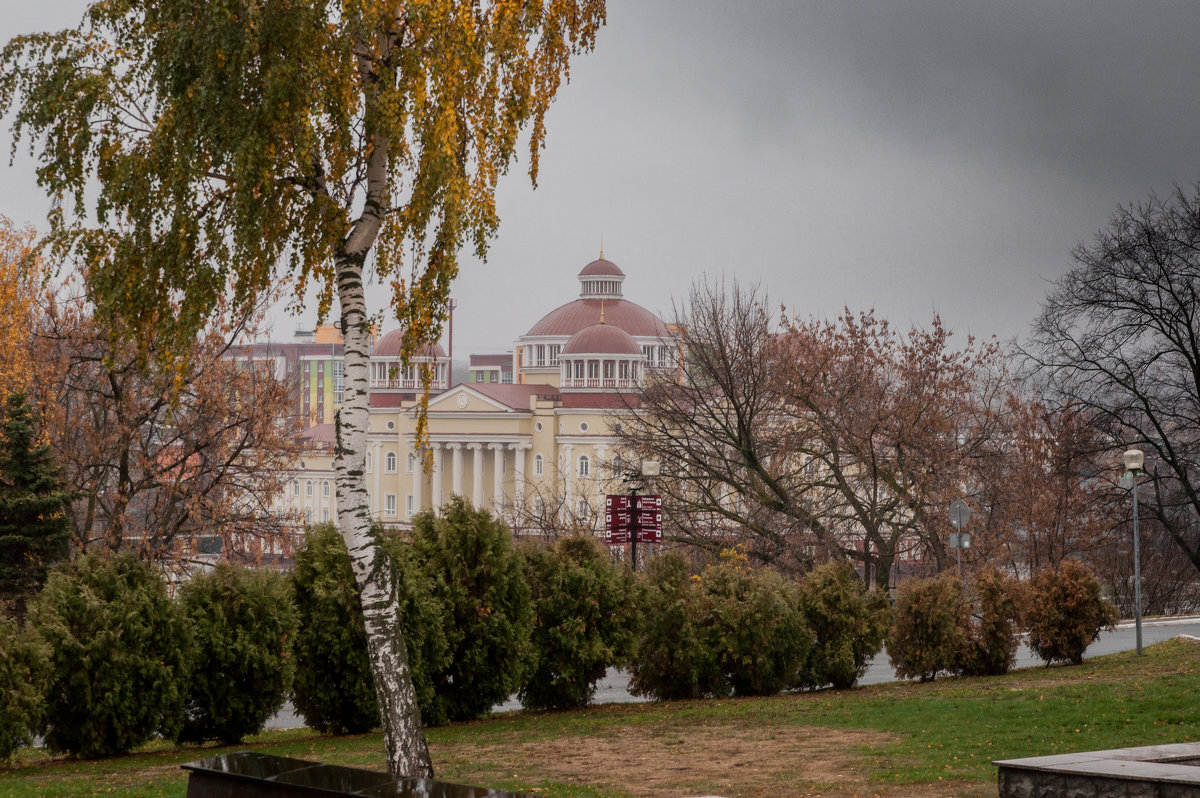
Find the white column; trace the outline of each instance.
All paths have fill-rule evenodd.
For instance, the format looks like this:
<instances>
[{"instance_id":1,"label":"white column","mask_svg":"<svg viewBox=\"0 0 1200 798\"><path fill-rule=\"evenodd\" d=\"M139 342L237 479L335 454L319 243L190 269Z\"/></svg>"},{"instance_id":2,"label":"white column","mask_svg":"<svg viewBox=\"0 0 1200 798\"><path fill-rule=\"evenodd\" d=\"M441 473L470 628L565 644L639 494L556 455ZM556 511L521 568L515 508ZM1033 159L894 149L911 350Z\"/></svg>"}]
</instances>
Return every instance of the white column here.
<instances>
[{"instance_id":1,"label":"white column","mask_svg":"<svg viewBox=\"0 0 1200 798\"><path fill-rule=\"evenodd\" d=\"M414 515L422 511L423 491L424 461L420 447L416 446L413 450L414 463L413 476L413 511Z\"/></svg>"},{"instance_id":2,"label":"white column","mask_svg":"<svg viewBox=\"0 0 1200 798\"><path fill-rule=\"evenodd\" d=\"M459 443L450 443L446 445L452 452L453 459L452 463L453 467L452 472L453 481L452 493L462 497L463 489L463 468L462 445Z\"/></svg>"},{"instance_id":3,"label":"white column","mask_svg":"<svg viewBox=\"0 0 1200 798\"><path fill-rule=\"evenodd\" d=\"M433 466L432 475L432 486L431 507L435 512L439 512L442 502L442 457L441 444L437 443L430 443L430 447L432 451Z\"/></svg>"},{"instance_id":4,"label":"white column","mask_svg":"<svg viewBox=\"0 0 1200 798\"><path fill-rule=\"evenodd\" d=\"M372 494L369 498L369 505L373 514L377 515L382 513L381 474L383 470L383 463L381 457L382 442L377 441L372 444L373 454L374 488Z\"/></svg>"},{"instance_id":5,"label":"white column","mask_svg":"<svg viewBox=\"0 0 1200 798\"><path fill-rule=\"evenodd\" d=\"M564 491L564 513L569 517L573 517L575 513L574 496L574 479L575 467L572 444L562 444Z\"/></svg>"},{"instance_id":6,"label":"white column","mask_svg":"<svg viewBox=\"0 0 1200 798\"><path fill-rule=\"evenodd\" d=\"M532 448L532 444L526 443L509 444L514 451L514 522L517 515L517 511L524 506L526 464L526 452Z\"/></svg>"},{"instance_id":7,"label":"white column","mask_svg":"<svg viewBox=\"0 0 1200 798\"><path fill-rule=\"evenodd\" d=\"M492 500L494 513L499 517L503 503L503 480L504 444L492 443L487 446L494 452L493 462L494 476L493 495Z\"/></svg>"},{"instance_id":8,"label":"white column","mask_svg":"<svg viewBox=\"0 0 1200 798\"><path fill-rule=\"evenodd\" d=\"M604 507L604 489L605 483L604 474L608 469L607 456L608 444L595 444L595 456L593 460L593 468L591 476L594 481L597 502L598 514L602 512Z\"/></svg>"},{"instance_id":9,"label":"white column","mask_svg":"<svg viewBox=\"0 0 1200 798\"><path fill-rule=\"evenodd\" d=\"M472 451L473 465L473 486L472 503L477 509L482 508L484 501L484 488L483 484L484 472L484 456L482 450L482 444L476 443L471 443L466 447Z\"/></svg>"}]
</instances>

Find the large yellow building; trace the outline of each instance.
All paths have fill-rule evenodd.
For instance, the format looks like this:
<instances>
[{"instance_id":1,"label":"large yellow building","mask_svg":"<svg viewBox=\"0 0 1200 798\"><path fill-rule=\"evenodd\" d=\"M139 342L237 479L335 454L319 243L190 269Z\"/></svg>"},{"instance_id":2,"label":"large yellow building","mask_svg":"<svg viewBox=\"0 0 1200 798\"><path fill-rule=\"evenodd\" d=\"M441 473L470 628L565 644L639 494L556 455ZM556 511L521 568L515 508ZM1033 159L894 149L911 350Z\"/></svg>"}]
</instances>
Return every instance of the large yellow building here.
<instances>
[{"instance_id":1,"label":"large yellow building","mask_svg":"<svg viewBox=\"0 0 1200 798\"><path fill-rule=\"evenodd\" d=\"M580 297L547 313L514 343L513 383L483 382L450 383L450 367L441 345L427 348L419 360L435 365L435 377L428 406L428 437L423 443L415 437L417 371L398 362L400 330L382 336L372 352L370 414L366 472L372 512L384 525L404 525L421 510L438 507L456 494L503 517L517 532L600 529L604 494L621 490L614 481L627 470L617 451L610 424L619 423L620 409L635 401L648 370L679 370L678 346L670 330L655 314L623 297L624 273L602 256L579 272ZM332 424L318 424L306 433L310 448L282 501L283 506L310 522L333 520L336 516L332 464Z\"/></svg>"}]
</instances>

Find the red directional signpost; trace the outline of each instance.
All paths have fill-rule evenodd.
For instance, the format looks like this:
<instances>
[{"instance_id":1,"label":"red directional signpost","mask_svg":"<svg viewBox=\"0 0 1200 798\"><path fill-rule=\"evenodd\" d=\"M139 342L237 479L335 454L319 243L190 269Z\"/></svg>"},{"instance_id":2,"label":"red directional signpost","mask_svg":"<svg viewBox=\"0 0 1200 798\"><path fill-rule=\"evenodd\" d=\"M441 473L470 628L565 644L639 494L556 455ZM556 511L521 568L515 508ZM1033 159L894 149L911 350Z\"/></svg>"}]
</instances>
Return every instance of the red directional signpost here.
<instances>
[{"instance_id":1,"label":"red directional signpost","mask_svg":"<svg viewBox=\"0 0 1200 798\"><path fill-rule=\"evenodd\" d=\"M636 564L636 546L638 542L657 543L662 541L662 501L659 495L639 496L635 493L629 495L606 495L605 518L605 542L610 545L632 544L631 555Z\"/></svg>"}]
</instances>

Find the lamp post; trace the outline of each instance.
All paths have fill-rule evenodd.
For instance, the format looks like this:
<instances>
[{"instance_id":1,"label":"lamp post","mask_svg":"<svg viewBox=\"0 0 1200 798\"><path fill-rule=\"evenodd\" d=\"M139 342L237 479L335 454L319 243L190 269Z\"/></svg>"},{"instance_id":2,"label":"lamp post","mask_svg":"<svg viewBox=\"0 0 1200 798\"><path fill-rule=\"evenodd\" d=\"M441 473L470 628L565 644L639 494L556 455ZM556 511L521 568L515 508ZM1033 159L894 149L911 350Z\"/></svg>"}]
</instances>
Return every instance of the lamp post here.
<instances>
[{"instance_id":1,"label":"lamp post","mask_svg":"<svg viewBox=\"0 0 1200 798\"><path fill-rule=\"evenodd\" d=\"M1138 509L1138 487L1137 478L1139 473L1143 473L1144 455L1142 451L1137 449L1131 449L1124 452L1123 459L1126 470L1125 477L1128 481L1133 501L1133 534L1136 644L1137 655L1143 654L1141 589L1139 516Z\"/></svg>"},{"instance_id":2,"label":"lamp post","mask_svg":"<svg viewBox=\"0 0 1200 798\"><path fill-rule=\"evenodd\" d=\"M628 474L625 481L630 485L630 501L631 523L630 538L631 568L635 573L637 569L637 542L640 529L637 493L642 486L643 480L658 476L661 470L660 462L653 460L643 460L637 470Z\"/></svg>"}]
</instances>

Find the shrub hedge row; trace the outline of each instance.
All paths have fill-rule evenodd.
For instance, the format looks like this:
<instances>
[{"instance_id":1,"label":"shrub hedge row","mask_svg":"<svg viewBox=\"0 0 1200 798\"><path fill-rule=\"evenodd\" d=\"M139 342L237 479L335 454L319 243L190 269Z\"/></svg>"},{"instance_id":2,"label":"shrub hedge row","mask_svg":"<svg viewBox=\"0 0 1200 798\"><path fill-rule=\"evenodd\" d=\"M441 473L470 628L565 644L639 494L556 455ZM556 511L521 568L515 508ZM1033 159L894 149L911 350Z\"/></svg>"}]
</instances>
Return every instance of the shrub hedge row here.
<instances>
[{"instance_id":1,"label":"shrub hedge row","mask_svg":"<svg viewBox=\"0 0 1200 798\"><path fill-rule=\"evenodd\" d=\"M1074 662L1113 615L1090 575L1074 562L1038 576L1025 588L995 572L977 577L972 600L952 575L906 583L893 613L883 596L867 591L849 564L828 564L795 583L769 568L756 568L736 549L695 575L681 553L660 554L637 579L593 538L568 538L518 553L504 524L456 499L438 515L418 515L410 540L376 530L393 564L394 587L422 719L427 726L477 717L515 692L527 709L551 710L585 706L609 666L629 668L633 693L664 700L733 695L764 695L790 689L853 686L886 640L897 674L932 680L938 673L1001 674L1012 664L1018 627L1029 627L1032 647L1044 658ZM362 733L380 722L356 590L343 540L330 525L310 529L291 575L222 565L182 586L175 601L152 568L125 555L103 560L88 556L57 568L32 606L25 628L0 620L0 761L38 733L50 749L90 757L126 752L157 735L179 741L235 743L258 731L289 695L309 726L326 733Z\"/></svg>"}]
</instances>

